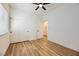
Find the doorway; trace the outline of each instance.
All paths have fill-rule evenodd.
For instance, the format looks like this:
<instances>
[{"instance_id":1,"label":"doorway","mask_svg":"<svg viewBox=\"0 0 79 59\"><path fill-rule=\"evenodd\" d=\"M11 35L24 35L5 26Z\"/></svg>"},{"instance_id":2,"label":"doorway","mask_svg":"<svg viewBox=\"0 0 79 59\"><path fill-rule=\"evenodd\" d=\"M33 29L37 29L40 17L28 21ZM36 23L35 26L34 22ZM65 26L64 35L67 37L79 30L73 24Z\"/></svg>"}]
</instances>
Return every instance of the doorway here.
<instances>
[{"instance_id":1,"label":"doorway","mask_svg":"<svg viewBox=\"0 0 79 59\"><path fill-rule=\"evenodd\" d=\"M44 21L43 24L43 35L45 40L48 40L48 21Z\"/></svg>"}]
</instances>

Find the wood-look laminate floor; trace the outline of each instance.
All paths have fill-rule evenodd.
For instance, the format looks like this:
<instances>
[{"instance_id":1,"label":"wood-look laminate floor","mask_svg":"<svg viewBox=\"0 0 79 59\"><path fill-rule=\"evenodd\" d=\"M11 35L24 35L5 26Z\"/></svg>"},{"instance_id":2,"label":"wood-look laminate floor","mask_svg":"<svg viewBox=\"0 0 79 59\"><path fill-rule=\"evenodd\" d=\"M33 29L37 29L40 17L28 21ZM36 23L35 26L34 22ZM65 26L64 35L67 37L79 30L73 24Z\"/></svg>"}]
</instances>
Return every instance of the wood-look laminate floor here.
<instances>
[{"instance_id":1,"label":"wood-look laminate floor","mask_svg":"<svg viewBox=\"0 0 79 59\"><path fill-rule=\"evenodd\" d=\"M30 41L22 42L11 44L10 45L7 51L6 52L5 56L78 56L79 54L79 53L70 49L69 49L57 44L47 40L46 38L42 39L34 40Z\"/></svg>"}]
</instances>

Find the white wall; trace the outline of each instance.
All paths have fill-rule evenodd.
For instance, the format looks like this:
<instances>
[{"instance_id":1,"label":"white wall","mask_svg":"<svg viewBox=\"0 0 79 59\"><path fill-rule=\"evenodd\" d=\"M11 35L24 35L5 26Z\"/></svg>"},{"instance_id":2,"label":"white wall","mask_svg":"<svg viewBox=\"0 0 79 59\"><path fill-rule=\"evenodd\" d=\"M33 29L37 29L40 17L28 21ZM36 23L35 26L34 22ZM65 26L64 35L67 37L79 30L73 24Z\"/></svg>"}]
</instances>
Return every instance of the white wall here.
<instances>
[{"instance_id":1,"label":"white wall","mask_svg":"<svg viewBox=\"0 0 79 59\"><path fill-rule=\"evenodd\" d=\"M61 7L57 8L51 12L49 13L45 16L43 17L47 19L48 19L49 24L48 28L49 27L48 29L49 33L48 31L49 39L49 40L62 45L66 47L70 48L74 50L79 51L79 4L60 4L60 6Z\"/></svg>"},{"instance_id":2,"label":"white wall","mask_svg":"<svg viewBox=\"0 0 79 59\"><path fill-rule=\"evenodd\" d=\"M10 13L10 5L7 3L2 3L2 4L4 8L4 10L5 8L8 13L9 15Z\"/></svg>"},{"instance_id":3,"label":"white wall","mask_svg":"<svg viewBox=\"0 0 79 59\"><path fill-rule=\"evenodd\" d=\"M2 8L3 13L1 14L1 11L0 13L1 15L0 20L0 55L4 55L10 43L9 38L8 26L9 22L8 24L9 19L8 16L9 15L7 11L6 10L3 5L0 4L0 11ZM7 5L6 9L8 7Z\"/></svg>"},{"instance_id":4,"label":"white wall","mask_svg":"<svg viewBox=\"0 0 79 59\"><path fill-rule=\"evenodd\" d=\"M8 48L10 43L9 38L9 34L8 33L2 36L0 36L0 56L3 55L4 55Z\"/></svg>"},{"instance_id":5,"label":"white wall","mask_svg":"<svg viewBox=\"0 0 79 59\"><path fill-rule=\"evenodd\" d=\"M12 27L11 30L12 30L12 38L11 38L11 41L13 44L14 42L26 41L26 40L33 40L33 39L37 39L37 36L39 39L40 37L42 37L42 34L40 35L40 33L42 33L42 31L39 28L38 26L41 26L39 25L42 18L43 18L35 14L36 13L28 12L28 11L21 10L16 8L16 9L11 9L11 17L12 17L11 22L13 23L11 24ZM40 30L39 34L37 32L38 29ZM40 35L39 37L38 37L38 35ZM37 34L38 34L38 35Z\"/></svg>"}]
</instances>

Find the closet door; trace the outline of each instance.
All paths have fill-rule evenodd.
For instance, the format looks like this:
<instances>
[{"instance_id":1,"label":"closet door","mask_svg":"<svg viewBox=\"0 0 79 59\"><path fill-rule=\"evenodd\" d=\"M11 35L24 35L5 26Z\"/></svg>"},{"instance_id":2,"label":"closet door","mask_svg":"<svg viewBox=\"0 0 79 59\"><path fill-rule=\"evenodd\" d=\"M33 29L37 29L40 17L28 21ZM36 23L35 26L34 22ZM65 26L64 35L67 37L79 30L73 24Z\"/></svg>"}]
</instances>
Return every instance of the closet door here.
<instances>
[{"instance_id":1,"label":"closet door","mask_svg":"<svg viewBox=\"0 0 79 59\"><path fill-rule=\"evenodd\" d=\"M10 22L12 22L11 25L12 23L11 32L11 41L12 43L25 41L30 40L34 39L33 38L33 32L31 30L34 30L30 28L30 26L28 24L29 27L27 27L27 23L22 19L16 20L18 19L15 19Z\"/></svg>"},{"instance_id":2,"label":"closet door","mask_svg":"<svg viewBox=\"0 0 79 59\"><path fill-rule=\"evenodd\" d=\"M10 35L11 41L12 43L25 41L29 40L33 40L36 39L36 32L37 28L36 30L37 22L36 23L37 18L36 20L32 18L34 17L34 16L30 14L29 16L29 13L27 14L22 11L17 11L17 13L15 9L14 12L12 10L11 21L11 37Z\"/></svg>"}]
</instances>

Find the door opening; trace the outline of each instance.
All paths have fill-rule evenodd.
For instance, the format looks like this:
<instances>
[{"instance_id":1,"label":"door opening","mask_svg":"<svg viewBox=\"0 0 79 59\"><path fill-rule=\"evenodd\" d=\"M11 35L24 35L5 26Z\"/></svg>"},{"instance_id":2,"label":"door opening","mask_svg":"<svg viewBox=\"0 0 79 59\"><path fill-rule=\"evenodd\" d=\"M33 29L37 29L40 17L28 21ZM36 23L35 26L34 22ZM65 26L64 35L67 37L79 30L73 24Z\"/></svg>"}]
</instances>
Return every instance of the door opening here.
<instances>
[{"instance_id":1,"label":"door opening","mask_svg":"<svg viewBox=\"0 0 79 59\"><path fill-rule=\"evenodd\" d=\"M46 41L47 39L48 41L48 21L44 21L43 24L43 35Z\"/></svg>"}]
</instances>

